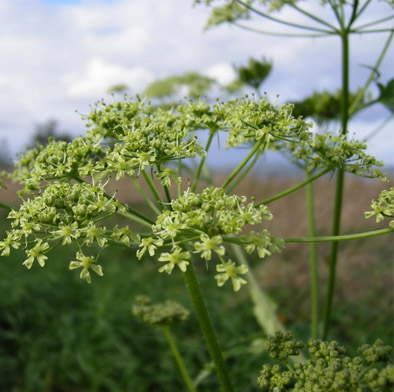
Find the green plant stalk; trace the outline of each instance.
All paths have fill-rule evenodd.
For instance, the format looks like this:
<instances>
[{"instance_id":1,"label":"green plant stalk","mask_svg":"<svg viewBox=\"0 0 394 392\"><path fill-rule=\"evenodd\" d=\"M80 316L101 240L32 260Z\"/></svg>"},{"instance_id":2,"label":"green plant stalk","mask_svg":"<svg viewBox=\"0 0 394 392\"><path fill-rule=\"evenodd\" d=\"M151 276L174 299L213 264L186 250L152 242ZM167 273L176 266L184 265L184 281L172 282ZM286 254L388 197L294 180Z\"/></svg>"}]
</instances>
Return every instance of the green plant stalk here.
<instances>
[{"instance_id":1,"label":"green plant stalk","mask_svg":"<svg viewBox=\"0 0 394 392\"><path fill-rule=\"evenodd\" d=\"M179 350L178 350L174 340L168 326L166 325L164 326L163 327L163 331L167 341L169 345L175 360L177 364L182 376L185 383L189 392L196 392L196 390L193 385L192 381L188 373L185 365L180 354Z\"/></svg>"},{"instance_id":2,"label":"green plant stalk","mask_svg":"<svg viewBox=\"0 0 394 392\"><path fill-rule=\"evenodd\" d=\"M312 339L318 339L319 310L319 285L318 264L316 243L312 242L309 245L310 280L311 317L311 335ZM308 183L306 186L307 218L308 216L308 234L311 238L316 236L314 204L314 198L313 183ZM307 178L311 177L309 173L307 173Z\"/></svg>"},{"instance_id":3,"label":"green plant stalk","mask_svg":"<svg viewBox=\"0 0 394 392\"><path fill-rule=\"evenodd\" d=\"M196 173L196 175L193 182L191 190L193 192L195 192L201 173L206 159L206 155L203 157L202 157ZM205 148L205 152L208 153L209 149L216 131L211 129L210 131L208 140Z\"/></svg>"},{"instance_id":4,"label":"green plant stalk","mask_svg":"<svg viewBox=\"0 0 394 392\"><path fill-rule=\"evenodd\" d=\"M267 31L262 30L244 25L237 22L228 22L231 24L245 30L265 35L273 36L288 37L308 37L310 38L325 37L329 35L329 33L322 33L316 34L306 33L302 34L286 33L279 33ZM333 34L335 33L330 33Z\"/></svg>"},{"instance_id":5,"label":"green plant stalk","mask_svg":"<svg viewBox=\"0 0 394 392\"><path fill-rule=\"evenodd\" d=\"M167 186L162 187L164 188L165 193L167 200L167 201L170 205L172 200L171 197L169 190Z\"/></svg>"},{"instance_id":6,"label":"green plant stalk","mask_svg":"<svg viewBox=\"0 0 394 392\"><path fill-rule=\"evenodd\" d=\"M158 208L152 201L148 196L145 191L134 177L130 177L133 183L133 184L137 190L148 204L152 211L159 215L161 212Z\"/></svg>"},{"instance_id":7,"label":"green plant stalk","mask_svg":"<svg viewBox=\"0 0 394 392\"><path fill-rule=\"evenodd\" d=\"M249 161L258 150L264 141L264 137L256 143L252 149L244 159L234 170L223 184L221 187L225 189L232 181L238 174Z\"/></svg>"},{"instance_id":8,"label":"green plant stalk","mask_svg":"<svg viewBox=\"0 0 394 392\"><path fill-rule=\"evenodd\" d=\"M214 364L223 392L230 392L234 391L232 383L225 363L217 340L216 335L207 310L192 263L190 262L184 275L191 299L204 337L206 342L207 347Z\"/></svg>"},{"instance_id":9,"label":"green plant stalk","mask_svg":"<svg viewBox=\"0 0 394 392\"><path fill-rule=\"evenodd\" d=\"M332 236L309 237L293 238L282 238L287 243L298 243L321 242L334 242L341 241L354 240L372 237L392 233L394 233L394 228L389 227L389 228L371 231L360 233L344 235ZM227 241L229 242L236 243L233 241ZM225 241L228 239L224 239Z\"/></svg>"},{"instance_id":10,"label":"green plant stalk","mask_svg":"<svg viewBox=\"0 0 394 392\"><path fill-rule=\"evenodd\" d=\"M326 33L330 33L330 31L305 25L297 24L283 20L279 19L280 18L273 17L270 15L262 12L241 0L235 0L235 1L249 10L263 17L276 22L282 24L292 27L318 32Z\"/></svg>"},{"instance_id":11,"label":"green plant stalk","mask_svg":"<svg viewBox=\"0 0 394 392\"><path fill-rule=\"evenodd\" d=\"M141 172L148 186L159 205L164 206L164 204L161 198L155 185L152 180L146 172L147 171L143 170Z\"/></svg>"},{"instance_id":12,"label":"green plant stalk","mask_svg":"<svg viewBox=\"0 0 394 392\"><path fill-rule=\"evenodd\" d=\"M180 157L178 160L178 177L182 178L182 161ZM178 196L179 198L182 194L182 183L180 182L177 183L177 188Z\"/></svg>"},{"instance_id":13,"label":"green plant stalk","mask_svg":"<svg viewBox=\"0 0 394 392\"><path fill-rule=\"evenodd\" d=\"M316 180L325 174L332 170L333 169L327 168L313 176L309 176L306 180L272 197L255 204L255 207L257 207L264 204L265 205L288 195L294 192L308 184Z\"/></svg>"},{"instance_id":14,"label":"green plant stalk","mask_svg":"<svg viewBox=\"0 0 394 392\"><path fill-rule=\"evenodd\" d=\"M228 192L230 192L235 189L238 184L242 181L254 166L257 162L260 156L261 155L257 154L255 156L248 166L243 172L232 185L232 186L228 188Z\"/></svg>"},{"instance_id":15,"label":"green plant stalk","mask_svg":"<svg viewBox=\"0 0 394 392\"><path fill-rule=\"evenodd\" d=\"M360 30L362 31L363 28L372 26L378 24L383 23L387 21L392 20L394 17L393 15L377 20L373 21L363 25L357 26L355 29L356 32Z\"/></svg>"},{"instance_id":16,"label":"green plant stalk","mask_svg":"<svg viewBox=\"0 0 394 392\"><path fill-rule=\"evenodd\" d=\"M349 35L347 29L343 29L341 34L342 58L342 89L341 112L341 134L346 136L349 116ZM329 329L335 285L336 273L336 267L338 256L338 249L339 243L334 240L331 245L329 260L329 272L327 290L324 313L323 326L323 340L327 340ZM338 169L336 183L333 219L332 236L339 236L340 231L344 184L344 169Z\"/></svg>"},{"instance_id":17,"label":"green plant stalk","mask_svg":"<svg viewBox=\"0 0 394 392\"><path fill-rule=\"evenodd\" d=\"M348 110L349 116L350 117L355 114L358 110L357 111L358 106L366 91L375 78L376 72L383 60L387 52L392 40L394 35L394 31L392 31L387 40L377 61L375 65L371 71L370 75L366 82L364 86L359 92L355 98L352 104Z\"/></svg>"},{"instance_id":18,"label":"green plant stalk","mask_svg":"<svg viewBox=\"0 0 394 392\"><path fill-rule=\"evenodd\" d=\"M8 211L12 211L12 208L9 206L5 204L0 202L0 208L2 208Z\"/></svg>"},{"instance_id":19,"label":"green plant stalk","mask_svg":"<svg viewBox=\"0 0 394 392\"><path fill-rule=\"evenodd\" d=\"M337 30L335 27L324 20L309 12L303 9L295 4L290 2L288 5L294 9L308 17L313 20L319 23L324 25L334 31L338 31Z\"/></svg>"}]
</instances>

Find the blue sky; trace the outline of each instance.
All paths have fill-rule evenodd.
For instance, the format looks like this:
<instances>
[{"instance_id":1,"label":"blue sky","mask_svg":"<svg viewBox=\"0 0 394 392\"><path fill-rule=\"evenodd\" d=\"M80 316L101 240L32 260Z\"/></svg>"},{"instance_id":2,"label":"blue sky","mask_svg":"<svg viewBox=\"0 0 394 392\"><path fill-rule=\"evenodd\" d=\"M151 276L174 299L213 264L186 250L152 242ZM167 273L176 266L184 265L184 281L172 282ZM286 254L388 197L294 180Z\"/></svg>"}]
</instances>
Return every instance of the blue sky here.
<instances>
[{"instance_id":1,"label":"blue sky","mask_svg":"<svg viewBox=\"0 0 394 392\"><path fill-rule=\"evenodd\" d=\"M26 1L0 1L0 49L2 56L0 67L0 141L6 142L13 153L24 148L37 125L53 118L59 121L60 128L77 135L84 133L84 125L76 111L86 114L91 104L103 97L111 99L105 91L112 85L123 82L131 87L131 93L139 93L149 83L158 78L189 71L197 71L217 78L225 84L234 77L233 64L244 65L251 56L257 58L265 56L273 60L274 70L263 88L273 100L279 94L279 103L303 98L315 90L334 90L340 87L339 42L337 38L310 39L266 37L228 26L223 26L204 32L204 26L209 14L209 8L192 6L193 0L30 0ZM355 37L351 42L352 64L351 86L353 90L365 81L370 72L361 65L371 65L383 45L385 38L381 33L369 36ZM388 110L377 108L355 119L350 128L361 138L366 135L388 116ZM392 121L371 143L370 152L393 165ZM393 48L382 64L382 83L393 77ZM387 6L382 2L374 2L373 13L366 15L366 20L387 15ZM313 11L316 1L305 1ZM282 16L291 17L285 9Z\"/></svg>"}]
</instances>

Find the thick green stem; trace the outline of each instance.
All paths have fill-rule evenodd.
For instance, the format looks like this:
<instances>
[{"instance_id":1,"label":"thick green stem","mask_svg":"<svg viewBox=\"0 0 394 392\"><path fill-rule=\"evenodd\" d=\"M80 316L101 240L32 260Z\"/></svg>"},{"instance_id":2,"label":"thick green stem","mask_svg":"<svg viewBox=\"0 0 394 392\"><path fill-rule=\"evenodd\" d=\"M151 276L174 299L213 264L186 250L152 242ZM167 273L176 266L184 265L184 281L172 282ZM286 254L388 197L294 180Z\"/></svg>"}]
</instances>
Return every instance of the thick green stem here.
<instances>
[{"instance_id":1,"label":"thick green stem","mask_svg":"<svg viewBox=\"0 0 394 392\"><path fill-rule=\"evenodd\" d=\"M342 89L341 112L341 134L346 136L349 116L349 37L348 32L346 29L342 31L341 39L342 49ZM331 245L329 260L329 269L328 284L325 305L323 327L323 339L326 340L328 335L335 286L336 272L336 267L338 256L338 249L339 243L335 240ZM344 182L344 173L343 169L338 169L336 184L333 218L332 236L339 236L340 232Z\"/></svg>"},{"instance_id":2,"label":"thick green stem","mask_svg":"<svg viewBox=\"0 0 394 392\"><path fill-rule=\"evenodd\" d=\"M163 326L163 331L167 341L169 345L175 360L182 375L184 381L186 385L189 392L196 392L196 390L193 385L192 381L187 371L186 367L184 363L170 331L168 326Z\"/></svg>"},{"instance_id":3,"label":"thick green stem","mask_svg":"<svg viewBox=\"0 0 394 392\"><path fill-rule=\"evenodd\" d=\"M215 332L208 313L199 285L197 278L195 274L193 264L190 263L184 275L192 302L209 352L214 364L223 392L229 392L234 391L231 380L218 343Z\"/></svg>"},{"instance_id":4,"label":"thick green stem","mask_svg":"<svg viewBox=\"0 0 394 392\"><path fill-rule=\"evenodd\" d=\"M332 236L311 237L291 238L282 238L287 243L299 243L320 242L334 242L341 241L354 240L372 237L392 233L394 233L394 228L387 228L383 229L360 233L344 235ZM229 241L227 242L238 243L234 241Z\"/></svg>"},{"instance_id":5,"label":"thick green stem","mask_svg":"<svg viewBox=\"0 0 394 392\"><path fill-rule=\"evenodd\" d=\"M327 340L330 321L331 317L332 305L335 287L336 273L336 269L339 243L337 241L333 241L331 245L329 259L329 272L327 290L324 314L323 329L323 340ZM336 185L334 212L334 219L333 223L332 236L339 236L340 230L341 216L343 196L344 177L344 173L342 170L338 170Z\"/></svg>"},{"instance_id":6,"label":"thick green stem","mask_svg":"<svg viewBox=\"0 0 394 392\"><path fill-rule=\"evenodd\" d=\"M325 174L332 170L331 168L328 168L313 176L308 176L308 178L304 181L270 198L264 200L254 205L257 207L264 204L265 205L288 195L294 192L308 184L314 181Z\"/></svg>"},{"instance_id":7,"label":"thick green stem","mask_svg":"<svg viewBox=\"0 0 394 392\"><path fill-rule=\"evenodd\" d=\"M309 245L310 278L310 288L311 310L311 337L316 340L318 337L319 309L319 292L318 287L319 287L318 264L316 243L312 242ZM309 182L306 187L307 214L308 220L308 235L311 237L316 237L314 205L314 199L313 184ZM307 172L308 179L310 176Z\"/></svg>"},{"instance_id":8,"label":"thick green stem","mask_svg":"<svg viewBox=\"0 0 394 392\"><path fill-rule=\"evenodd\" d=\"M234 170L227 179L222 186L222 188L226 188L238 174L249 161L258 150L264 141L264 137L256 143L252 149L245 158Z\"/></svg>"}]
</instances>

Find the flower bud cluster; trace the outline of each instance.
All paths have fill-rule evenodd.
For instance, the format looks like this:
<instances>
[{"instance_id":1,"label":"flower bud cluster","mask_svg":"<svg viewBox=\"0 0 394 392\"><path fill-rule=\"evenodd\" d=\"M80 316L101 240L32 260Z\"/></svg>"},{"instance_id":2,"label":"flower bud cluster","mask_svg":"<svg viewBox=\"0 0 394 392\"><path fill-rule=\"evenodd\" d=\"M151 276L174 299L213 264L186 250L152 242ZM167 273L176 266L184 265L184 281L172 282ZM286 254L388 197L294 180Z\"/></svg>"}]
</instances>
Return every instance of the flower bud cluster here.
<instances>
[{"instance_id":1,"label":"flower bud cluster","mask_svg":"<svg viewBox=\"0 0 394 392\"><path fill-rule=\"evenodd\" d=\"M273 359L283 360L291 356L295 356L299 355L300 349L302 349L304 346L303 342L299 341L294 341L292 332L286 332L276 331L274 336L268 336L267 350Z\"/></svg>"},{"instance_id":2,"label":"flower bud cluster","mask_svg":"<svg viewBox=\"0 0 394 392\"><path fill-rule=\"evenodd\" d=\"M299 143L293 143L286 141L278 141L274 147L286 154L291 154L293 162L300 164L310 172L316 169L334 168L339 168L345 171L362 177L373 178L380 178L386 181L386 177L381 170L377 168L383 166L383 162L377 160L365 152L367 145L364 143L354 139L347 139L345 135L336 136L328 132L323 134L315 134L309 133L308 137Z\"/></svg>"},{"instance_id":3,"label":"flower bud cluster","mask_svg":"<svg viewBox=\"0 0 394 392\"><path fill-rule=\"evenodd\" d=\"M388 190L383 190L379 195L378 199L372 201L371 207L373 211L365 211L365 218L369 218L376 215L376 223L384 220L385 217L391 219L390 226L394 228L394 187L392 187Z\"/></svg>"},{"instance_id":4,"label":"flower bud cluster","mask_svg":"<svg viewBox=\"0 0 394 392\"><path fill-rule=\"evenodd\" d=\"M189 315L189 311L176 301L166 301L162 303L152 304L150 298L146 296L138 296L135 303L132 308L132 313L143 322L150 325L155 325L164 326L185 321Z\"/></svg>"},{"instance_id":5,"label":"flower bud cluster","mask_svg":"<svg viewBox=\"0 0 394 392\"><path fill-rule=\"evenodd\" d=\"M33 149L21 154L12 177L18 182L25 185L25 194L39 189L42 181L65 180L73 178L90 176L96 173L103 171L104 167L101 159L104 152L102 145L99 142L93 143L91 139L79 137L69 143L62 141L52 141L45 147L40 145Z\"/></svg>"},{"instance_id":6,"label":"flower bud cluster","mask_svg":"<svg viewBox=\"0 0 394 392\"><path fill-rule=\"evenodd\" d=\"M345 349L336 342L324 342L320 340L308 340L308 350L311 358L298 363L292 367L286 362L286 366L280 365L264 365L257 380L260 389L267 392L287 391L292 392L388 392L393 390L394 384L394 366L392 362L392 347L383 345L381 341L376 341L374 345L363 345L359 350L362 356L350 357L346 355ZM268 348L272 358L285 361L288 355L294 355L302 346L301 342L292 341L291 333L277 333L274 337L269 338Z\"/></svg>"},{"instance_id":7,"label":"flower bud cluster","mask_svg":"<svg viewBox=\"0 0 394 392\"><path fill-rule=\"evenodd\" d=\"M228 148L238 146L250 142L255 143L261 140L265 143L267 148L274 140L282 141L286 140L298 143L308 137L308 130L312 124L304 121L301 117L296 119L292 115L293 105L288 104L278 107L270 103L266 99L254 100L243 99L241 100L234 100L220 106L224 118L223 123L224 127L229 129L228 136L226 143Z\"/></svg>"}]
</instances>

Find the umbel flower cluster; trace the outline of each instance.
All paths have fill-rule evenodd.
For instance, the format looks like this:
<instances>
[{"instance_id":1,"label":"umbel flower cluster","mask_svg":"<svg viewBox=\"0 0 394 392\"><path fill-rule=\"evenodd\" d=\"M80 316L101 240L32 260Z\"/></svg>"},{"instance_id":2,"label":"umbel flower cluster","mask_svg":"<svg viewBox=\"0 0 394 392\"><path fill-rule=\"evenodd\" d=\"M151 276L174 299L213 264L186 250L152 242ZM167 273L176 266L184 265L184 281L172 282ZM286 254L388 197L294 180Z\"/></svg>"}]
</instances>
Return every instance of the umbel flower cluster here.
<instances>
[{"instance_id":1,"label":"umbel flower cluster","mask_svg":"<svg viewBox=\"0 0 394 392\"><path fill-rule=\"evenodd\" d=\"M257 380L260 389L267 392L316 392L391 392L394 387L394 366L392 360L392 347L383 345L382 341L378 340L372 345L364 344L359 349L359 356L351 357L347 356L344 348L334 341L326 342L319 340L308 340L308 350L310 358L292 366L286 359L290 356L299 354L300 350L304 345L301 341L294 341L291 333L276 332L275 336L270 337L267 347L271 357L282 362L281 364L269 365L264 365Z\"/></svg>"},{"instance_id":2,"label":"umbel flower cluster","mask_svg":"<svg viewBox=\"0 0 394 392\"><path fill-rule=\"evenodd\" d=\"M379 195L378 199L372 201L371 207L372 211L365 211L365 217L368 218L375 216L376 222L380 222L387 218L391 219L389 223L390 227L394 228L394 187L392 187L388 190L383 190Z\"/></svg>"},{"instance_id":3,"label":"umbel flower cluster","mask_svg":"<svg viewBox=\"0 0 394 392\"><path fill-rule=\"evenodd\" d=\"M272 217L267 207L263 205L256 207L252 202L245 204L247 198L234 195L227 195L222 188L208 187L199 194L194 193L189 190L175 200L170 203L170 208L165 210L158 217L152 228L154 236L143 239L140 244L141 249L137 253L138 258L142 258L146 251L153 257L158 246L170 246L172 250L168 253L161 253L158 261L167 263L158 270L162 272L171 273L176 264L184 273L190 261L192 253L199 255L207 264L216 253L221 263L216 266L217 273L216 278L220 287L230 278L236 292L246 281L239 276L247 272L246 266L238 266L231 260L225 260L225 241L234 242L244 246L249 253L257 250L258 255L262 258L280 250L283 245L283 241L274 237L266 229L259 233L252 231L248 234L236 237L243 229L246 224L255 225L261 223L264 219L269 221Z\"/></svg>"},{"instance_id":4,"label":"umbel flower cluster","mask_svg":"<svg viewBox=\"0 0 394 392\"><path fill-rule=\"evenodd\" d=\"M150 325L164 326L185 321L189 315L189 311L177 302L168 300L162 303L158 303L152 304L151 299L146 296L138 296L135 303L132 308L132 313L143 322Z\"/></svg>"},{"instance_id":5,"label":"umbel flower cluster","mask_svg":"<svg viewBox=\"0 0 394 392\"><path fill-rule=\"evenodd\" d=\"M188 101L171 110L154 107L140 99L130 100L126 97L123 101L107 104L103 101L97 102L89 115L83 116L88 128L86 135L69 142L50 140L47 146L39 146L22 154L11 177L23 187L20 191L21 205L10 212L11 227L0 244L0 254L7 257L13 249L23 248L27 256L23 263L28 269L37 264L43 267L48 261L48 254L54 246L77 246L76 256L69 264L69 269L79 269L81 278L90 283L92 271L99 276L103 275L103 269L98 263L98 256L105 247L116 245L136 248L137 258L158 253L159 271L170 274L176 265L184 273L193 256L201 259L207 264L216 263L216 279L219 287L231 280L234 290L238 290L245 281L241 276L247 272L247 268L226 256L226 243L242 246L248 254L255 252L262 258L280 250L284 242L260 227L262 222L272 218L268 208L261 203L247 202L246 197L228 194L225 186L204 188L199 194L185 181L182 171L185 167L183 159L196 159L202 167L210 145L203 148L196 135L202 132L209 133L210 141L217 132L226 133L226 147L252 146L252 152L257 156L267 150L288 143L295 146L306 146L314 135L309 130L311 124L292 116L292 105L275 106L265 99L257 100L246 98L209 105L201 101ZM140 176L147 182L154 196L152 204L157 217L151 219L118 200L116 193L107 193L107 183L126 176L135 179ZM376 162L361 153L362 145L356 143L350 147L347 141L338 138L333 154L332 149L319 147L319 156L326 157L318 164L333 170L337 167L343 167L357 174L374 174L371 165ZM121 227L105 224L105 220L115 215L122 215L132 222ZM355 171L355 155L362 158ZM158 186L168 198L163 203ZM259 230L250 231L250 225L255 225ZM149 230L141 232L141 224ZM195 182L200 178L197 171Z\"/></svg>"},{"instance_id":6,"label":"umbel flower cluster","mask_svg":"<svg viewBox=\"0 0 394 392\"><path fill-rule=\"evenodd\" d=\"M383 162L378 160L366 153L367 144L354 139L348 139L346 135L333 135L329 132L322 134L308 134L306 139L301 143L292 143L288 141L279 140L272 146L286 155L290 155L293 162L298 164L310 172L316 169L323 169L333 167L338 167L345 171L361 177L372 178L379 178L387 182L386 176L378 167L383 166Z\"/></svg>"}]
</instances>

